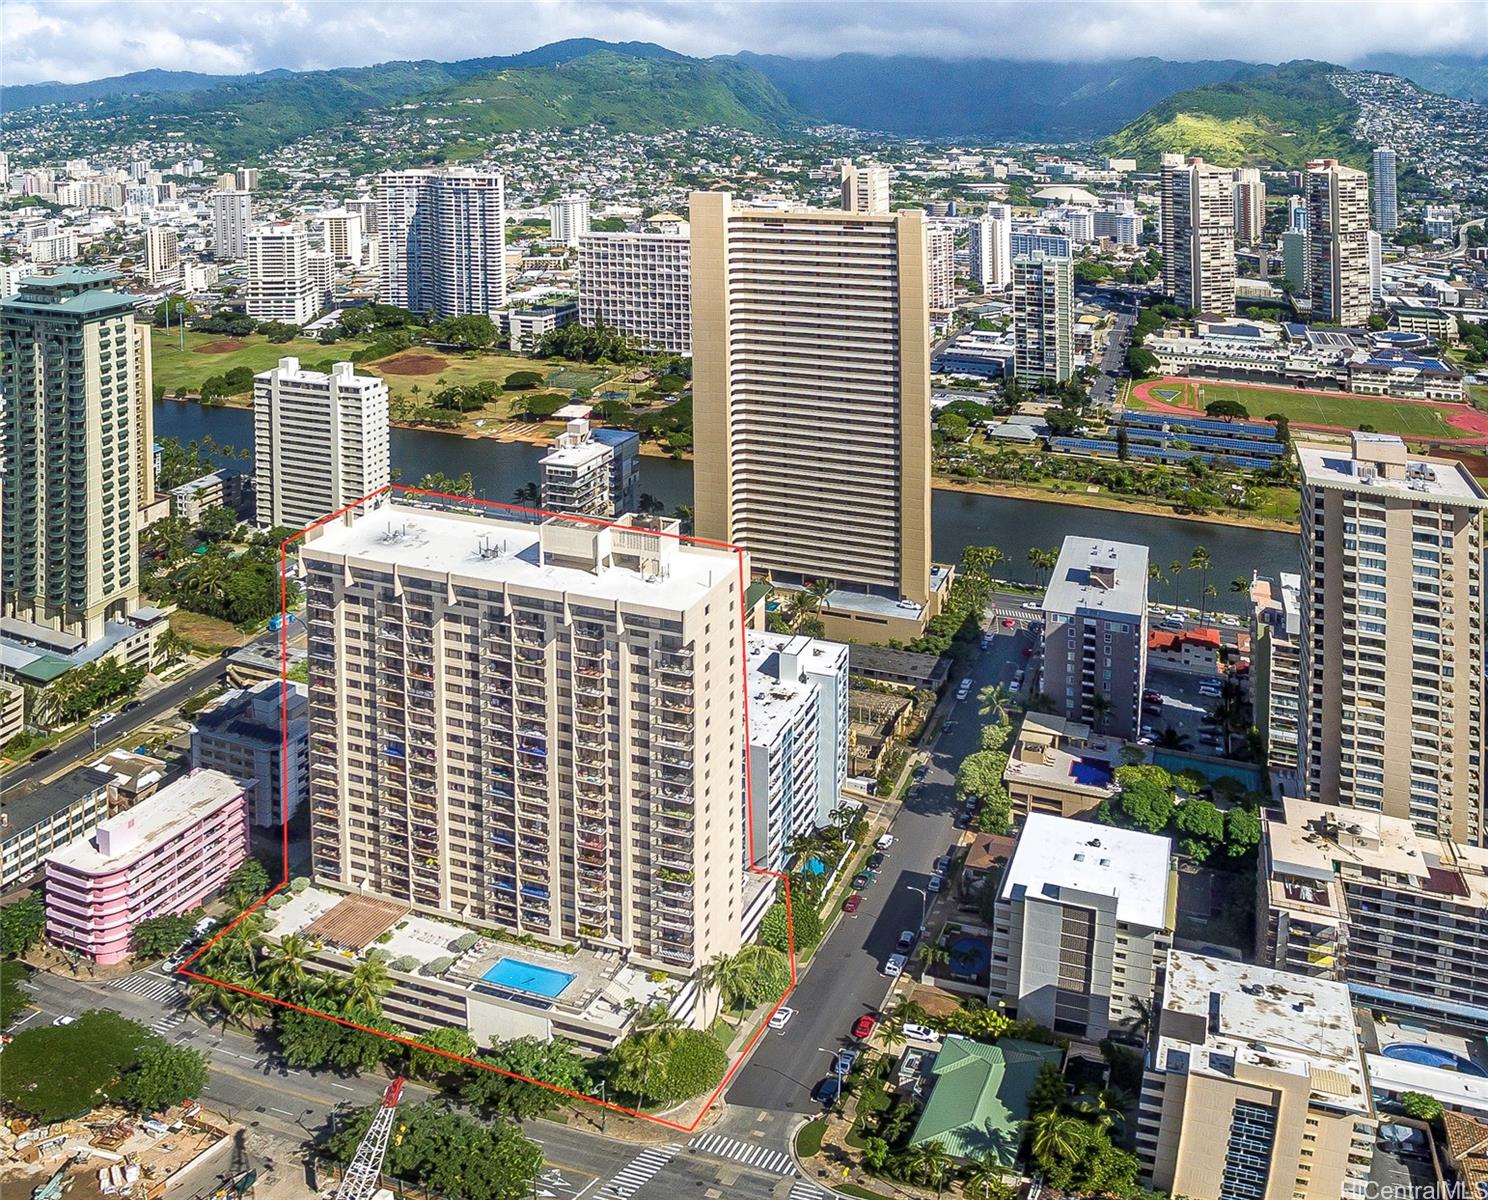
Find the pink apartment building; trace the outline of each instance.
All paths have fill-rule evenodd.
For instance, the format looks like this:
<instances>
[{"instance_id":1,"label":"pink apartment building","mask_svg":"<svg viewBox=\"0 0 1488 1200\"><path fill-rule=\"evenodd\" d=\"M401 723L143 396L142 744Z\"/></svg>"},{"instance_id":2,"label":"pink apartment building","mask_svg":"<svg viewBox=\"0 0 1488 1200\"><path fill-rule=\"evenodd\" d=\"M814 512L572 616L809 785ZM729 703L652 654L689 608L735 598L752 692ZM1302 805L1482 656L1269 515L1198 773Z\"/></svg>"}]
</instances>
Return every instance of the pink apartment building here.
<instances>
[{"instance_id":1,"label":"pink apartment building","mask_svg":"<svg viewBox=\"0 0 1488 1200\"><path fill-rule=\"evenodd\" d=\"M129 955L133 927L148 918L189 912L222 888L232 871L247 857L249 848L249 792L252 788L214 770L195 770L130 809L101 823L90 838L80 839L52 853L45 861L46 934L52 943L75 950L102 964L116 963Z\"/></svg>"}]
</instances>

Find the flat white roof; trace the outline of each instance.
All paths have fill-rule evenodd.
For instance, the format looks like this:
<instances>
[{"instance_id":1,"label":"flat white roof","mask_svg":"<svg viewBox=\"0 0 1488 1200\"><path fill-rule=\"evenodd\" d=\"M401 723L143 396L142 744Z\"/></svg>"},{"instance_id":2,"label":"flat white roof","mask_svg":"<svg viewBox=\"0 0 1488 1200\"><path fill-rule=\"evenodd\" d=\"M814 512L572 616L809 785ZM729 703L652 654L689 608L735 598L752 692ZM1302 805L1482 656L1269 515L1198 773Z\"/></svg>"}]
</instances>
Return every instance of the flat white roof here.
<instances>
[{"instance_id":1,"label":"flat white roof","mask_svg":"<svg viewBox=\"0 0 1488 1200\"><path fill-rule=\"evenodd\" d=\"M786 729L800 710L813 702L816 685L793 679L779 679L778 652L794 639L786 636L751 630L748 634L748 692L750 741L767 747ZM800 641L809 642L804 636Z\"/></svg>"},{"instance_id":2,"label":"flat white roof","mask_svg":"<svg viewBox=\"0 0 1488 1200\"><path fill-rule=\"evenodd\" d=\"M1173 950L1168 955L1163 1009L1204 1018L1209 1031L1202 1044L1209 1052L1250 1066L1312 1077L1313 1087L1337 1101L1368 1102L1362 1060L1349 989L1341 983L1229 960ZM1166 1046L1188 1048L1198 1044L1160 1035L1159 1063L1166 1061ZM1195 1069L1205 1069L1207 1063L1194 1062Z\"/></svg>"},{"instance_id":3,"label":"flat white roof","mask_svg":"<svg viewBox=\"0 0 1488 1200\"><path fill-rule=\"evenodd\" d=\"M1349 449L1300 444L1296 448L1303 478L1311 486L1378 494L1386 497L1416 501L1460 504L1488 509L1488 497L1464 467L1453 461L1414 456L1409 459L1409 473L1400 478L1387 478L1382 472L1361 473L1359 468L1369 464L1357 462ZM1354 434L1357 441L1390 449L1400 444L1401 439L1387 435Z\"/></svg>"},{"instance_id":4,"label":"flat white roof","mask_svg":"<svg viewBox=\"0 0 1488 1200\"><path fill-rule=\"evenodd\" d=\"M1116 918L1132 925L1155 929L1167 928L1171 886L1171 840L1165 837L1036 813L1028 815L1001 884L1002 900L1046 898L1057 901L1062 890L1067 889L1116 898Z\"/></svg>"},{"instance_id":5,"label":"flat white roof","mask_svg":"<svg viewBox=\"0 0 1488 1200\"><path fill-rule=\"evenodd\" d=\"M349 524L337 521L314 531L302 550L307 561L335 556L436 577L450 577L540 593L571 593L589 600L618 602L677 612L686 611L726 579L738 578L738 561L735 552L683 543L665 557L666 573L649 576L629 567L608 566L595 570L545 560L541 550L542 526L510 520L410 508L393 504L353 517ZM674 539L660 538L664 550L674 547ZM632 531L616 527L612 531L617 538Z\"/></svg>"},{"instance_id":6,"label":"flat white roof","mask_svg":"<svg viewBox=\"0 0 1488 1200\"><path fill-rule=\"evenodd\" d=\"M232 798L244 794L245 785L216 770L201 769L179 779L133 807L102 822L90 837L77 839L48 856L50 860L79 872L96 873L118 866L146 852Z\"/></svg>"},{"instance_id":7,"label":"flat white roof","mask_svg":"<svg viewBox=\"0 0 1488 1200\"><path fill-rule=\"evenodd\" d=\"M1088 613L1139 620L1146 610L1149 549L1144 545L1073 536L1066 536L1044 599L1044 609L1061 614ZM1114 568L1114 583L1108 587L1092 581L1092 571L1107 567Z\"/></svg>"}]
</instances>

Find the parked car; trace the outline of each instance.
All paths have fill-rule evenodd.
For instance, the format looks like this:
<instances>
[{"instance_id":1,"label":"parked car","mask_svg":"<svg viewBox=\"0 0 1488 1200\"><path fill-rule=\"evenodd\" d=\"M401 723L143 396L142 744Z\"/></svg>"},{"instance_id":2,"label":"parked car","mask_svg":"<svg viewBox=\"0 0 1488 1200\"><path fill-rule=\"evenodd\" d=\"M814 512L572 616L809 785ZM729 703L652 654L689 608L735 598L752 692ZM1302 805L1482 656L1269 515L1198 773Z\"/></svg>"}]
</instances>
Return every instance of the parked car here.
<instances>
[{"instance_id":1,"label":"parked car","mask_svg":"<svg viewBox=\"0 0 1488 1200\"><path fill-rule=\"evenodd\" d=\"M1042 611L1042 603L1035 601L1030 601L1022 604L1022 608L1027 611L1038 612Z\"/></svg>"},{"instance_id":2,"label":"parked car","mask_svg":"<svg viewBox=\"0 0 1488 1200\"><path fill-rule=\"evenodd\" d=\"M1003 628L1012 629L1016 627L1016 623L1015 619L1011 617L1003 618L1001 623Z\"/></svg>"},{"instance_id":3,"label":"parked car","mask_svg":"<svg viewBox=\"0 0 1488 1200\"><path fill-rule=\"evenodd\" d=\"M906 929L900 934L896 944L896 950L902 953L907 953L913 946L916 940L917 936L916 931Z\"/></svg>"},{"instance_id":4,"label":"parked car","mask_svg":"<svg viewBox=\"0 0 1488 1200\"><path fill-rule=\"evenodd\" d=\"M794 1015L796 1010L787 1006L781 1006L772 1015L769 1022L770 1028L778 1031L784 1029Z\"/></svg>"},{"instance_id":5,"label":"parked car","mask_svg":"<svg viewBox=\"0 0 1488 1200\"><path fill-rule=\"evenodd\" d=\"M930 1042L938 1042L942 1040L941 1035L936 1031L927 1026L913 1023L906 1023L903 1027L903 1032L906 1038L914 1040Z\"/></svg>"},{"instance_id":6,"label":"parked car","mask_svg":"<svg viewBox=\"0 0 1488 1200\"><path fill-rule=\"evenodd\" d=\"M121 707L121 713L126 713L134 711L141 707L143 701L135 700L131 700Z\"/></svg>"},{"instance_id":7,"label":"parked car","mask_svg":"<svg viewBox=\"0 0 1488 1200\"><path fill-rule=\"evenodd\" d=\"M932 894L940 891L944 884L944 877L939 874L935 874L928 880L927 887Z\"/></svg>"},{"instance_id":8,"label":"parked car","mask_svg":"<svg viewBox=\"0 0 1488 1200\"><path fill-rule=\"evenodd\" d=\"M902 972L907 960L907 955L897 953L890 956L885 963L883 970L884 975L891 978L898 977Z\"/></svg>"},{"instance_id":9,"label":"parked car","mask_svg":"<svg viewBox=\"0 0 1488 1200\"><path fill-rule=\"evenodd\" d=\"M106 713L91 723L91 728L95 729L100 729L116 720L118 715L114 713Z\"/></svg>"},{"instance_id":10,"label":"parked car","mask_svg":"<svg viewBox=\"0 0 1488 1200\"><path fill-rule=\"evenodd\" d=\"M839 1076L845 1076L850 1073L859 1056L859 1051L855 1048L846 1048L837 1052L833 1065L834 1073Z\"/></svg>"},{"instance_id":11,"label":"parked car","mask_svg":"<svg viewBox=\"0 0 1488 1200\"><path fill-rule=\"evenodd\" d=\"M812 1090L812 1099L824 1107L829 1107L836 1102L841 1092L841 1081L835 1074L821 1080Z\"/></svg>"},{"instance_id":12,"label":"parked car","mask_svg":"<svg viewBox=\"0 0 1488 1200\"><path fill-rule=\"evenodd\" d=\"M1161 703L1163 698L1161 694L1155 690L1151 689L1145 689L1142 694L1142 698L1144 702L1153 703Z\"/></svg>"},{"instance_id":13,"label":"parked car","mask_svg":"<svg viewBox=\"0 0 1488 1200\"><path fill-rule=\"evenodd\" d=\"M843 906L843 912L849 914L856 913L860 908L862 901L862 897L857 893L852 893L845 900Z\"/></svg>"},{"instance_id":14,"label":"parked car","mask_svg":"<svg viewBox=\"0 0 1488 1200\"><path fill-rule=\"evenodd\" d=\"M866 1040L871 1037L877 1025L877 1018L871 1013L864 1013L857 1019L852 1027L852 1036L860 1040Z\"/></svg>"},{"instance_id":15,"label":"parked car","mask_svg":"<svg viewBox=\"0 0 1488 1200\"><path fill-rule=\"evenodd\" d=\"M875 844L876 849L880 851L886 851L894 844L895 840L894 836L890 833L885 833L878 838Z\"/></svg>"},{"instance_id":16,"label":"parked car","mask_svg":"<svg viewBox=\"0 0 1488 1200\"><path fill-rule=\"evenodd\" d=\"M943 854L936 859L933 865L934 873L942 875L947 872L951 863L951 856L948 854Z\"/></svg>"},{"instance_id":17,"label":"parked car","mask_svg":"<svg viewBox=\"0 0 1488 1200\"><path fill-rule=\"evenodd\" d=\"M871 870L876 871L882 867L886 857L883 852L875 852L866 861L867 868Z\"/></svg>"},{"instance_id":18,"label":"parked car","mask_svg":"<svg viewBox=\"0 0 1488 1200\"><path fill-rule=\"evenodd\" d=\"M851 879L851 886L854 891L860 891L867 888L871 882L871 878L867 872L860 872Z\"/></svg>"}]
</instances>

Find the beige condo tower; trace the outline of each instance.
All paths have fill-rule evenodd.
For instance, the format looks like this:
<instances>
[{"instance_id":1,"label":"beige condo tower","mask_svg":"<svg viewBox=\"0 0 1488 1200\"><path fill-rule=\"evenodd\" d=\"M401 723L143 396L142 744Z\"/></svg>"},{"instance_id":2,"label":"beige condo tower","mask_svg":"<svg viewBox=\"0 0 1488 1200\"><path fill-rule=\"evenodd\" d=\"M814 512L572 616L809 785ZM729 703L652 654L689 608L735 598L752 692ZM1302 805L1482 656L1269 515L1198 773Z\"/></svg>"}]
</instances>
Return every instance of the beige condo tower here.
<instances>
[{"instance_id":1,"label":"beige condo tower","mask_svg":"<svg viewBox=\"0 0 1488 1200\"><path fill-rule=\"evenodd\" d=\"M736 207L729 193L708 191L691 195L696 525L699 536L744 546L758 571L786 588L829 579L838 585L822 613L828 636L874 641L915 636L938 608L945 574L932 573L930 547L929 333L925 218L917 209L890 213L758 210Z\"/></svg>"}]
</instances>

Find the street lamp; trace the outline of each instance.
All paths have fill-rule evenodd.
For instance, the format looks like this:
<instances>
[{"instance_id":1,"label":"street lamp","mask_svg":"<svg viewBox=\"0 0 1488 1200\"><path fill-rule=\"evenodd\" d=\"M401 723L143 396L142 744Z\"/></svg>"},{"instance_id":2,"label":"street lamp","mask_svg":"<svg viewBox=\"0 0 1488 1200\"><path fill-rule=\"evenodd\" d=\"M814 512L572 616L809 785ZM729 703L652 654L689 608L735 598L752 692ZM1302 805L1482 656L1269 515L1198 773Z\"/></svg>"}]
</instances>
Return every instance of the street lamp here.
<instances>
[{"instance_id":1,"label":"street lamp","mask_svg":"<svg viewBox=\"0 0 1488 1200\"><path fill-rule=\"evenodd\" d=\"M843 1080L845 1073L843 1069L843 1056L840 1051L827 1048L819 1047L819 1052L826 1053L833 1057L833 1073L837 1081L837 1093L835 1101L840 1103L842 1094Z\"/></svg>"},{"instance_id":2,"label":"street lamp","mask_svg":"<svg viewBox=\"0 0 1488 1200\"><path fill-rule=\"evenodd\" d=\"M920 894L922 898L922 915L920 925L920 932L923 936L928 918L928 909L930 901L930 894L927 889L916 887L911 885L907 885L906 890Z\"/></svg>"}]
</instances>

